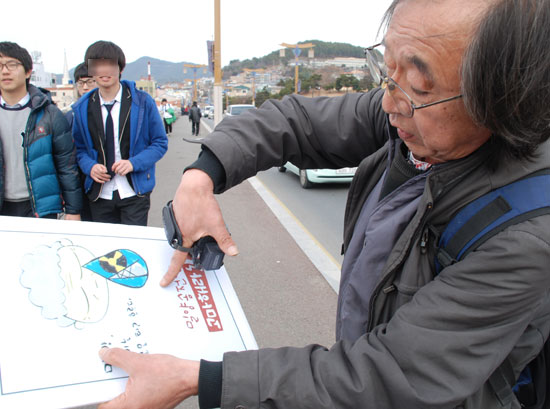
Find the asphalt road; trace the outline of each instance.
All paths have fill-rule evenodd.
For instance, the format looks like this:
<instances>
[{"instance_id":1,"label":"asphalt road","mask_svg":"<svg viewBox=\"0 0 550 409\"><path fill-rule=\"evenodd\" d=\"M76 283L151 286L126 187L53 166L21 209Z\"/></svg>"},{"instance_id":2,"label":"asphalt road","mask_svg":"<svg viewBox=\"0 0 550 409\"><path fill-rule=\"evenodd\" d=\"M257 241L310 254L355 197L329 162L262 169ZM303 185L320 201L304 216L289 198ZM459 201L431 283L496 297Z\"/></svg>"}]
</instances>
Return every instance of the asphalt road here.
<instances>
[{"instance_id":1,"label":"asphalt road","mask_svg":"<svg viewBox=\"0 0 550 409\"><path fill-rule=\"evenodd\" d=\"M267 171L261 172L258 177L270 191L274 193L277 197L332 256L338 263L342 263L343 257L340 253L342 241L344 213L349 184L318 184L309 189L304 189L300 186L298 176L289 171L282 173L274 168Z\"/></svg>"}]
</instances>

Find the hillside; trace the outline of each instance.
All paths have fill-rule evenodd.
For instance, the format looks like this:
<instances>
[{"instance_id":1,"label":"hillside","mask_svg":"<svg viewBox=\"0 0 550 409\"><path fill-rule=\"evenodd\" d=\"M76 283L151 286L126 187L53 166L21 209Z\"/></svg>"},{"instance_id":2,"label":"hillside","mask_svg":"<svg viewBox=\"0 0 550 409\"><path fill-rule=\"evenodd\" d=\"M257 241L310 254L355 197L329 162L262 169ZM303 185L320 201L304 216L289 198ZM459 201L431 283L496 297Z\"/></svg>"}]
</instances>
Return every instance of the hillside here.
<instances>
[{"instance_id":1,"label":"hillside","mask_svg":"<svg viewBox=\"0 0 550 409\"><path fill-rule=\"evenodd\" d=\"M237 60L230 61L228 66L223 67L224 77L234 75L242 72L244 68L264 68L281 64L287 65L289 61L294 60L294 55L292 49L287 49L284 57L279 57L279 50L274 51L264 57L248 59L243 61ZM346 43L325 42L317 40L305 40L297 44L308 43L315 44L314 51L315 58L327 59L339 57L347 57L364 58L364 48ZM302 56L307 55L307 50L303 50Z\"/></svg>"}]
</instances>

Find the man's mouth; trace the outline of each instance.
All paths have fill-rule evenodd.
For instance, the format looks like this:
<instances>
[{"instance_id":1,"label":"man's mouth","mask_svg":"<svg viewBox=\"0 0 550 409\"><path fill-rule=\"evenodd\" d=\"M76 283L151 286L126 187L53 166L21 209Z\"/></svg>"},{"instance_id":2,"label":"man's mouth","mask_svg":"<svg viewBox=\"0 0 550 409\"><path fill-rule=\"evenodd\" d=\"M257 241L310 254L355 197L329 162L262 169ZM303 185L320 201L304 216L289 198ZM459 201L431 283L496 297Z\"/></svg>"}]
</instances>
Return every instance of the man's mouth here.
<instances>
[{"instance_id":1,"label":"man's mouth","mask_svg":"<svg viewBox=\"0 0 550 409\"><path fill-rule=\"evenodd\" d=\"M414 136L414 135L407 132L400 128L397 128L397 131L399 138L405 141L405 140L409 140L415 137Z\"/></svg>"},{"instance_id":2,"label":"man's mouth","mask_svg":"<svg viewBox=\"0 0 550 409\"><path fill-rule=\"evenodd\" d=\"M399 138L404 141L414 138L414 135L408 132L401 128L390 120L390 124L394 127L396 128Z\"/></svg>"}]
</instances>

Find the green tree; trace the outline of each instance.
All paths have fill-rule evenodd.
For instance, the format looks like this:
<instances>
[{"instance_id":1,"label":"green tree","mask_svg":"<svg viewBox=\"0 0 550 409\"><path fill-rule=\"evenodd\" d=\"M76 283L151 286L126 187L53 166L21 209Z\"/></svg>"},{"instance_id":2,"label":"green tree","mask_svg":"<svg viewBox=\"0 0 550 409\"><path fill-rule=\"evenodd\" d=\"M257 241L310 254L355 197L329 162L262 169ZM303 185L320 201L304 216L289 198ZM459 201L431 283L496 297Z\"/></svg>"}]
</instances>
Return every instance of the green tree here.
<instances>
[{"instance_id":1,"label":"green tree","mask_svg":"<svg viewBox=\"0 0 550 409\"><path fill-rule=\"evenodd\" d=\"M283 80L278 81L280 82L276 85L283 87L279 93L276 96L277 99L281 99L283 96L288 95L294 93L294 79L292 78L288 78Z\"/></svg>"},{"instance_id":2,"label":"green tree","mask_svg":"<svg viewBox=\"0 0 550 409\"><path fill-rule=\"evenodd\" d=\"M359 82L359 88L362 90L370 90L374 88L375 86L373 82L372 77L369 75L365 75Z\"/></svg>"},{"instance_id":3,"label":"green tree","mask_svg":"<svg viewBox=\"0 0 550 409\"><path fill-rule=\"evenodd\" d=\"M272 97L271 93L267 90L267 87L265 87L261 90L256 92L256 96L255 101L257 107L259 107L268 99L272 98Z\"/></svg>"},{"instance_id":4,"label":"green tree","mask_svg":"<svg viewBox=\"0 0 550 409\"><path fill-rule=\"evenodd\" d=\"M335 84L335 88L339 91L343 88L349 88L351 87L354 91L358 91L360 88L359 80L354 76L353 75L341 74L336 80Z\"/></svg>"},{"instance_id":5,"label":"green tree","mask_svg":"<svg viewBox=\"0 0 550 409\"><path fill-rule=\"evenodd\" d=\"M308 78L301 79L302 82L301 87L302 92L308 93L307 92L312 88L316 88L320 86L320 83L323 77L319 74L312 74L307 77Z\"/></svg>"}]
</instances>

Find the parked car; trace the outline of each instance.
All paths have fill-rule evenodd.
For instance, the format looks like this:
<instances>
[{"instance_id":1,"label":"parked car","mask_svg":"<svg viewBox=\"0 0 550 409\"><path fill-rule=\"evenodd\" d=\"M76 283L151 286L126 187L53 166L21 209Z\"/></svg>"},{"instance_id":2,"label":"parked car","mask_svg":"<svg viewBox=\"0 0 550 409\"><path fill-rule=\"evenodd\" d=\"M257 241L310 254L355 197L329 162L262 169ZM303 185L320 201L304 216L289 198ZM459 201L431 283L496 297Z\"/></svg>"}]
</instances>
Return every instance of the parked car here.
<instances>
[{"instance_id":1,"label":"parked car","mask_svg":"<svg viewBox=\"0 0 550 409\"><path fill-rule=\"evenodd\" d=\"M307 189L312 187L318 183L350 183L355 175L356 167L351 168L331 169L300 169L288 161L285 165L278 168L279 172L285 172L288 170L299 176L299 180L302 188Z\"/></svg>"},{"instance_id":2,"label":"parked car","mask_svg":"<svg viewBox=\"0 0 550 409\"><path fill-rule=\"evenodd\" d=\"M234 116L242 114L245 111L249 109L255 109L257 108L253 105L249 104L238 104L234 105L229 105L225 113L226 116Z\"/></svg>"},{"instance_id":3,"label":"parked car","mask_svg":"<svg viewBox=\"0 0 550 409\"><path fill-rule=\"evenodd\" d=\"M204 109L204 117L207 118L213 118L214 116L214 106L206 106Z\"/></svg>"}]
</instances>

